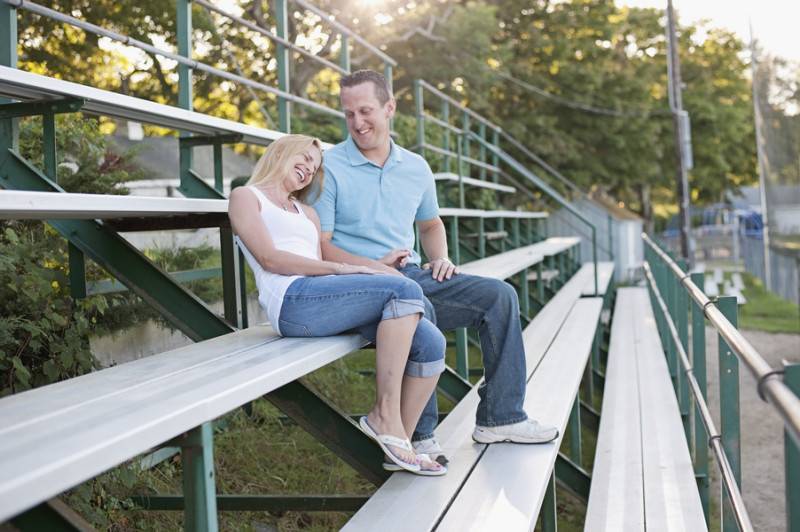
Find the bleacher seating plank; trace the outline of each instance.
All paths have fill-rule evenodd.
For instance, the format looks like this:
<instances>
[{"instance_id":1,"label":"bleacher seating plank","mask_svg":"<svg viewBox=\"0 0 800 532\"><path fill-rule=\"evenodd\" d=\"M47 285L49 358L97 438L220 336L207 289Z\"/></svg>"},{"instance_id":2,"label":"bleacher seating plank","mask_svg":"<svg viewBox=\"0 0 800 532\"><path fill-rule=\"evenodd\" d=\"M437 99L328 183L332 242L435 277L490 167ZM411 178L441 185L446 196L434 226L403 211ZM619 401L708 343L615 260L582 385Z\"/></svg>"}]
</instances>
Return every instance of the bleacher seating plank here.
<instances>
[{"instance_id":1,"label":"bleacher seating plank","mask_svg":"<svg viewBox=\"0 0 800 532\"><path fill-rule=\"evenodd\" d=\"M265 342L273 332L261 327L260 335L249 331L220 337L216 351L201 343L27 392L0 401L0 499L0 521L28 508L157 445L228 412L363 346L366 342L358 335L317 338L283 338ZM240 345L231 349L218 349L235 341L236 334L252 342L253 346ZM23 420L31 410L39 412L30 423ZM192 348L205 360L196 363L191 357ZM63 402L57 403L50 398L51 389ZM95 396L92 387L99 387L99 395ZM116 390L111 389L113 383L121 383ZM158 363L164 363L164 371L160 372ZM55 460L44 460L43 457L59 457ZM48 404L54 413L45 412Z\"/></svg>"},{"instance_id":2,"label":"bleacher seating plank","mask_svg":"<svg viewBox=\"0 0 800 532\"><path fill-rule=\"evenodd\" d=\"M598 296L602 296L605 295L612 280L615 266L614 262L598 262ZM592 275L590 280L584 287L582 293L585 296L595 296L594 276L593 273L594 269L593 264L589 263L592 269Z\"/></svg>"},{"instance_id":3,"label":"bleacher seating plank","mask_svg":"<svg viewBox=\"0 0 800 532\"><path fill-rule=\"evenodd\" d=\"M460 272L484 276L502 280L507 278L522 270L542 261L544 257L555 255L562 252L579 243L580 238L570 238L554 237L541 242L467 263L459 267Z\"/></svg>"},{"instance_id":4,"label":"bleacher seating plank","mask_svg":"<svg viewBox=\"0 0 800 532\"><path fill-rule=\"evenodd\" d=\"M617 293L609 347L609 355L605 377L602 411L592 474L591 488L585 520L584 532L644 531L644 497L642 485L642 458L639 395L639 384L637 376L637 354L634 330L635 311L633 297L638 288L620 288Z\"/></svg>"},{"instance_id":5,"label":"bleacher seating plank","mask_svg":"<svg viewBox=\"0 0 800 532\"><path fill-rule=\"evenodd\" d=\"M44 220L49 219L100 219L157 216L194 216L206 214L218 214L227 216L228 201L219 199L168 198L71 193L18 191L0 190L0 219Z\"/></svg>"},{"instance_id":6,"label":"bleacher seating plank","mask_svg":"<svg viewBox=\"0 0 800 532\"><path fill-rule=\"evenodd\" d=\"M718 285L713 276L707 275L704 278L704 291L706 296L710 298L713 297L717 297L719 294L719 290Z\"/></svg>"},{"instance_id":7,"label":"bleacher seating plank","mask_svg":"<svg viewBox=\"0 0 800 532\"><path fill-rule=\"evenodd\" d=\"M490 530L533 530L535 525L570 413L590 354L602 308L602 298L583 298L575 303L552 345L529 381L525 403L526 411L543 422L558 426L560 434L555 442L542 445L517 445L499 444L489 445L455 500L437 527L437 531Z\"/></svg>"},{"instance_id":8,"label":"bleacher seating plank","mask_svg":"<svg viewBox=\"0 0 800 532\"><path fill-rule=\"evenodd\" d=\"M267 145L284 134L279 132L252 126L134 97L95 88L67 81L44 76L0 65L0 96L16 99L39 100L49 100L65 98L80 98L85 100L83 111L106 116L117 117L205 135L240 134L243 142L260 145ZM323 144L326 149L330 144Z\"/></svg>"},{"instance_id":9,"label":"bleacher seating plank","mask_svg":"<svg viewBox=\"0 0 800 532\"><path fill-rule=\"evenodd\" d=\"M474 443L471 437L475 423L475 412L479 401L477 384L454 408L436 430L436 436L445 453L450 459L447 476L437 478L428 478L402 473L394 474L367 502L342 529L349 532L380 530L384 531L429 530L433 529L467 477L486 446ZM579 299L581 289L587 278L589 270L583 266L542 309L523 332L528 375L532 373L550 345L573 305Z\"/></svg>"},{"instance_id":10,"label":"bleacher seating plank","mask_svg":"<svg viewBox=\"0 0 800 532\"><path fill-rule=\"evenodd\" d=\"M466 185L489 189L507 193L512 193L516 192L516 187L505 185L489 181L482 180L464 176L462 179L464 184ZM434 180L455 183L459 183L459 177L457 174L449 172L434 173Z\"/></svg>"},{"instance_id":11,"label":"bleacher seating plank","mask_svg":"<svg viewBox=\"0 0 800 532\"><path fill-rule=\"evenodd\" d=\"M442 217L453 217L455 216L463 218L494 218L543 219L548 217L548 214L544 212L526 211L489 210L450 208L440 208L438 214Z\"/></svg>"},{"instance_id":12,"label":"bleacher seating plank","mask_svg":"<svg viewBox=\"0 0 800 532\"><path fill-rule=\"evenodd\" d=\"M640 288L633 292L633 306L636 319L635 340L637 345L642 437L643 484L645 495L645 522L666 530L707 530L692 464L675 394L658 332L647 289Z\"/></svg>"}]
</instances>

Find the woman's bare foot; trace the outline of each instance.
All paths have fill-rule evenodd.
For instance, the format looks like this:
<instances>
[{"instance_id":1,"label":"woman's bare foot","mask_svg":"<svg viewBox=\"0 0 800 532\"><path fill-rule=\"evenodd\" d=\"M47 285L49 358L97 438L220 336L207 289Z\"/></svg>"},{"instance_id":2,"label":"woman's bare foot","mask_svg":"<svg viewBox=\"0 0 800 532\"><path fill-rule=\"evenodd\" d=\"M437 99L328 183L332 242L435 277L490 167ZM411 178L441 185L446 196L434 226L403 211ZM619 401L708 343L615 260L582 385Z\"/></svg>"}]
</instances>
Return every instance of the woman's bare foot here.
<instances>
[{"instance_id":1,"label":"woman's bare foot","mask_svg":"<svg viewBox=\"0 0 800 532\"><path fill-rule=\"evenodd\" d=\"M399 414L392 419L387 416L383 416L378 410L374 409L367 414L367 420L371 428L379 435L389 435L404 440L408 439L403 427ZM411 450L404 449L393 445L387 445L390 451L398 458L404 462L409 463L417 463L416 454Z\"/></svg>"}]
</instances>

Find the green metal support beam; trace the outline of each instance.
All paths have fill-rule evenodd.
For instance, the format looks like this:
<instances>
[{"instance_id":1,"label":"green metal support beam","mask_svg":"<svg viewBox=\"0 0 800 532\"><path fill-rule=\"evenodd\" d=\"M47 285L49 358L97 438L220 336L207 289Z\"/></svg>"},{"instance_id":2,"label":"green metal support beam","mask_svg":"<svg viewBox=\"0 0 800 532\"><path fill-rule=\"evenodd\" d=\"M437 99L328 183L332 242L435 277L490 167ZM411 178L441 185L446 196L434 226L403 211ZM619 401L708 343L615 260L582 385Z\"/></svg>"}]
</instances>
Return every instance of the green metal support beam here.
<instances>
[{"instance_id":1,"label":"green metal support beam","mask_svg":"<svg viewBox=\"0 0 800 532\"><path fill-rule=\"evenodd\" d=\"M5 119L38 115L52 114L71 113L80 111L86 100L79 98L63 98L65 99L6 103L0 104L0 119Z\"/></svg>"},{"instance_id":2,"label":"green metal support beam","mask_svg":"<svg viewBox=\"0 0 800 532\"><path fill-rule=\"evenodd\" d=\"M784 437L785 447L785 480L787 532L800 532L800 448L787 430ZM800 396L800 363L784 364L784 382L795 395Z\"/></svg>"},{"instance_id":3,"label":"green metal support beam","mask_svg":"<svg viewBox=\"0 0 800 532\"><path fill-rule=\"evenodd\" d=\"M194 532L214 532L218 530L213 449L213 428L212 423L206 423L185 434L181 440L181 457L183 473L184 529Z\"/></svg>"},{"instance_id":4,"label":"green metal support beam","mask_svg":"<svg viewBox=\"0 0 800 532\"><path fill-rule=\"evenodd\" d=\"M160 312L164 317L191 338L197 341L225 334L234 330L217 316L199 299L176 283L166 274L154 265L137 249L103 223L91 220L51 220L50 224L64 237L99 264ZM61 188L41 173L15 152L9 151L0 155L0 184L5 189L57 192L64 192Z\"/></svg>"},{"instance_id":5,"label":"green metal support beam","mask_svg":"<svg viewBox=\"0 0 800 532\"><path fill-rule=\"evenodd\" d=\"M11 525L20 532L95 532L93 526L59 499L55 498L42 503L10 520Z\"/></svg>"},{"instance_id":6,"label":"green metal support beam","mask_svg":"<svg viewBox=\"0 0 800 532\"><path fill-rule=\"evenodd\" d=\"M555 476L555 471L553 471L550 476L547 487L545 492L541 510L540 509L541 527L542 532L557 532L557 512L556 499Z\"/></svg>"},{"instance_id":7,"label":"green metal support beam","mask_svg":"<svg viewBox=\"0 0 800 532\"><path fill-rule=\"evenodd\" d=\"M311 434L373 484L380 486L390 474L382 469L383 453L377 445L362 432L360 428L335 406L324 398L317 395L304 385L296 381L280 387L265 397L282 411L294 419L297 424Z\"/></svg>"},{"instance_id":8,"label":"green metal support beam","mask_svg":"<svg viewBox=\"0 0 800 532\"><path fill-rule=\"evenodd\" d=\"M361 508L367 501L369 497L361 495L217 495L216 504L219 511L283 512L287 511L310 512L317 511L354 512ZM132 497L134 504L148 510L172 511L182 511L185 505L181 495L149 496L145 495Z\"/></svg>"},{"instance_id":9,"label":"green metal support beam","mask_svg":"<svg viewBox=\"0 0 800 532\"><path fill-rule=\"evenodd\" d=\"M228 144L235 144L241 142L244 136L240 134L228 134L226 135L196 136L188 137L183 137L179 139L180 145L188 148L200 146L209 146Z\"/></svg>"},{"instance_id":10,"label":"green metal support beam","mask_svg":"<svg viewBox=\"0 0 800 532\"><path fill-rule=\"evenodd\" d=\"M555 476L557 481L560 485L585 503L588 503L591 481L591 475L581 467L559 452L555 464Z\"/></svg>"},{"instance_id":11,"label":"green metal support beam","mask_svg":"<svg viewBox=\"0 0 800 532\"><path fill-rule=\"evenodd\" d=\"M600 418L600 414L591 405L581 401L580 404L581 412L580 410L581 422L583 427L597 434L599 430Z\"/></svg>"}]
</instances>

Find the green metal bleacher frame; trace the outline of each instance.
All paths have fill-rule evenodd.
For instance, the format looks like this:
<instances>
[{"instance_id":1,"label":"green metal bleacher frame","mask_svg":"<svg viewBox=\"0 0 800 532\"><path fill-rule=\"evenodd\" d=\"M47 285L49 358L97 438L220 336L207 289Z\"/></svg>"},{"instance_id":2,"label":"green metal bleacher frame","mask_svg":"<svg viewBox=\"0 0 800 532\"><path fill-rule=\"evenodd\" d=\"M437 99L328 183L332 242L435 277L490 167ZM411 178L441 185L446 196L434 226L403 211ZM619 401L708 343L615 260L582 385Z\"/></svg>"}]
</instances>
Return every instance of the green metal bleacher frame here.
<instances>
[{"instance_id":1,"label":"green metal bleacher frame","mask_svg":"<svg viewBox=\"0 0 800 532\"><path fill-rule=\"evenodd\" d=\"M109 428L101 425L96 435L102 444L123 441L127 444L90 458L58 448L47 449L48 438L28 432L38 422L46 434L48 421L64 411L74 411L94 402L79 393L88 381L103 383L113 373L126 381L111 396L123 397L126 389L157 389L172 379L184 379L205 364L204 370L228 371L224 364L272 353L279 357L283 348L299 341L275 338L269 330L257 327L237 331L248 323L242 302L246 294L242 263L225 216L227 204L222 193L222 145L241 142L264 146L283 134L194 112L191 108L192 69L202 67L191 59L191 4L186 0L177 0L179 93L179 109L16 70L16 9L31 7L0 1L0 27L8 37L0 45L0 87L0 104L0 188L0 210L5 218L45 219L69 241L71 282L74 298L87 295L83 258L87 255L158 310L170 322L199 343L149 360L93 373L76 382L69 381L15 396L13 403L2 402L0 409L19 417L5 428L9 435L37 437L45 455L76 461L63 471L41 463L38 478L34 462L21 462L15 478L0 480L0 493L15 493L19 482L29 482L26 498L15 501L4 496L0 521L38 503L33 512L17 515L15 523L23 523L35 513L50 515L55 504L44 499L160 444L181 446L184 460L184 500L175 497L151 498L150 507L184 508L187 529L215 529L217 508L356 509L364 500L343 500L323 496L309 503L292 496L243 500L232 496L217 496L213 486L213 440L211 420L257 397L265 396L374 484L379 485L389 476L380 468L380 452L346 415L295 378L364 345L361 339L346 336L317 342L328 346L327 352L301 342L307 364L293 372L275 370L273 382L250 383L247 393L212 404L199 398L175 403L198 413L183 419L167 416L160 421L163 431L115 441ZM129 197L100 198L66 193L57 184L55 168L55 113L84 112L150 123L180 131L180 190L188 199L143 200ZM545 240L540 213L467 210L462 202L461 210L443 211L443 217L451 219L451 247L465 271L515 279L526 323L566 286L598 293L596 268L580 267L576 241ZM225 319L214 313L120 236L119 231L169 229L177 227L220 227ZM477 186L502 194L516 189L497 183L502 155L479 142L479 159L469 157L470 136L461 135L466 155L460 162L479 168L478 179L459 174L459 186ZM280 130L291 130L291 104L308 103L288 94L287 2L278 0L278 102ZM45 158L44 170L37 169L16 152L16 116L43 115ZM442 391L457 402L475 390L468 381L469 367L459 364L459 373L448 369L439 384ZM192 170L192 148L206 144L214 147L214 188ZM546 291L542 277L530 291L528 269L549 260L559 263L558 290ZM170 373L143 380L135 378L140 367L177 361L190 360ZM349 72L349 38L366 45L343 25L330 21L344 43L339 67ZM54 389L76 394L74 400L48 412ZM198 353L229 343L240 346L203 362ZM494 246L486 237L485 220L490 220L496 233L505 233ZM389 80L395 62L375 49ZM471 227L477 233L477 248L457 236ZM465 112L465 119L479 122L484 131L488 123L473 112ZM499 265L514 262L520 270L500 272ZM65 434L79 434L79 426L64 424ZM318 13L319 9L301 0L293 0L302 7ZM21 441L8 439L12 448L22 453ZM24 419L36 403L41 414ZM571 432L581 421L570 413ZM93 412L101 418L109 413L100 409ZM26 466L32 475L23 475Z\"/></svg>"}]
</instances>

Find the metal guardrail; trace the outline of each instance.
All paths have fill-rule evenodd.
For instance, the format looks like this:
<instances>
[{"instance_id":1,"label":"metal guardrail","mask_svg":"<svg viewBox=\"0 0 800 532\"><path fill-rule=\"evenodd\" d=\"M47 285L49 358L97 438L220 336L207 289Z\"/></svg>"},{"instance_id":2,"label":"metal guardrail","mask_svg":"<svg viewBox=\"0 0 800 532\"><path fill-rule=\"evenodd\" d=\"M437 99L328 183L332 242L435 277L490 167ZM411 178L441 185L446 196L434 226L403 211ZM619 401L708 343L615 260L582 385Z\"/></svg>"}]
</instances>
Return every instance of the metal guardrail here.
<instances>
[{"instance_id":1,"label":"metal guardrail","mask_svg":"<svg viewBox=\"0 0 800 532\"><path fill-rule=\"evenodd\" d=\"M669 329L670 334L674 343L677 347L678 355L688 382L696 407L706 431L708 445L713 449L719 468L723 485L731 500L737 524L739 530L748 532L754 530L732 468L723 448L721 440L721 435L716 428L703 393L693 372L693 368L688 355L681 342L678 331L660 291L648 262L644 262L644 271L652 293Z\"/></svg>"},{"instance_id":2,"label":"metal guardrail","mask_svg":"<svg viewBox=\"0 0 800 532\"><path fill-rule=\"evenodd\" d=\"M774 370L743 335L732 325L701 289L690 280L687 275L646 233L642 235L645 242L669 268L679 280L693 300L704 309L705 316L728 344L737 357L747 368L758 384L759 395L767 402L774 406L789 430L796 444L800 445L800 399L782 381L779 370Z\"/></svg>"},{"instance_id":3,"label":"metal guardrail","mask_svg":"<svg viewBox=\"0 0 800 532\"><path fill-rule=\"evenodd\" d=\"M707 444L714 450L725 487L722 520L724 530L734 530L729 524L735 522L739 530L753 530L741 499L741 457L739 395L739 362L744 365L756 381L758 395L774 407L784 424L784 436L787 525L790 530L800 530L800 407L800 364L785 363L782 369L774 369L737 329L737 302L735 297L708 298L697 284L702 284L704 273L686 274L684 261L676 261L649 236L643 233L646 258L644 268L658 311L656 316L684 422L687 438L695 452L695 465L700 494L708 518ZM721 431L717 433L705 403L705 323L707 319L719 335L719 355L720 377L719 388ZM689 422L690 390L700 418L695 418L694 444L691 440L692 431ZM689 333L687 320L691 314L692 360L688 357ZM677 371L679 363L684 371Z\"/></svg>"}]
</instances>

